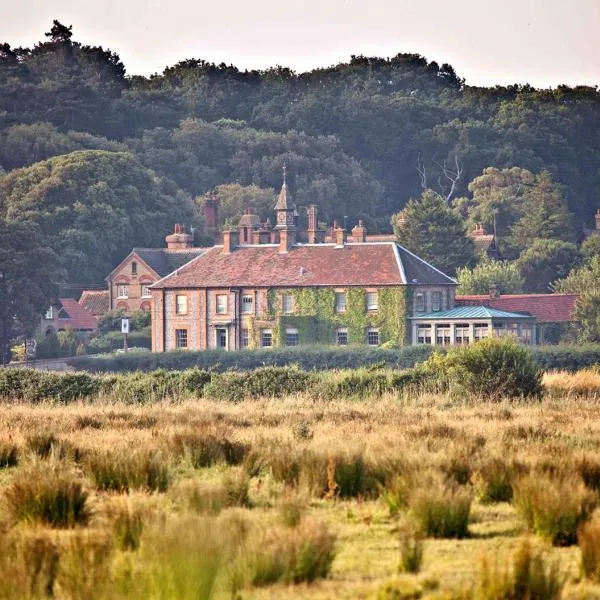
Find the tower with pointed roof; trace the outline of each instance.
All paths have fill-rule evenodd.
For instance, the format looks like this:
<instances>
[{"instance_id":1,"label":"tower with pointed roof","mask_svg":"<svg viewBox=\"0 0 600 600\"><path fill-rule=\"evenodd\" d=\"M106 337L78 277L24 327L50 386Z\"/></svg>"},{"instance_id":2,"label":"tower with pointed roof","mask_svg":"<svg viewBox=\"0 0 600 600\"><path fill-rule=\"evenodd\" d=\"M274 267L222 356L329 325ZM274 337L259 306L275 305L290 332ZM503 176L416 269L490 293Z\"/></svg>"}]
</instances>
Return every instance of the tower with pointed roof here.
<instances>
[{"instance_id":1,"label":"tower with pointed roof","mask_svg":"<svg viewBox=\"0 0 600 600\"><path fill-rule=\"evenodd\" d=\"M295 243L296 239L296 216L297 212L288 190L286 179L286 167L284 163L283 170L283 184L275 206L276 220L276 224L275 228L279 233L280 243L280 253L287 253Z\"/></svg>"}]
</instances>

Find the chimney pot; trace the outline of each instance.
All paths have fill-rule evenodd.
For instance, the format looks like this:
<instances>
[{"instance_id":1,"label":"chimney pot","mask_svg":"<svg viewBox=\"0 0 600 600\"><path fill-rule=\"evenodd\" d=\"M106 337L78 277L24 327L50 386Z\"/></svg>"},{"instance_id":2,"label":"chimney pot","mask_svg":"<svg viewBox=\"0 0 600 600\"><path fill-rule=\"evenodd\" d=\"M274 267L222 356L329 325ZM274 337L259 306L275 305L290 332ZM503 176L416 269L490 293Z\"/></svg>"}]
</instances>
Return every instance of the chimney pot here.
<instances>
[{"instance_id":1,"label":"chimney pot","mask_svg":"<svg viewBox=\"0 0 600 600\"><path fill-rule=\"evenodd\" d=\"M489 288L489 295L490 299L494 299L499 297L499 288L497 284L490 284L488 290Z\"/></svg>"},{"instance_id":2,"label":"chimney pot","mask_svg":"<svg viewBox=\"0 0 600 600\"><path fill-rule=\"evenodd\" d=\"M239 240L239 232L234 230L223 231L223 254L230 254L238 244Z\"/></svg>"}]
</instances>

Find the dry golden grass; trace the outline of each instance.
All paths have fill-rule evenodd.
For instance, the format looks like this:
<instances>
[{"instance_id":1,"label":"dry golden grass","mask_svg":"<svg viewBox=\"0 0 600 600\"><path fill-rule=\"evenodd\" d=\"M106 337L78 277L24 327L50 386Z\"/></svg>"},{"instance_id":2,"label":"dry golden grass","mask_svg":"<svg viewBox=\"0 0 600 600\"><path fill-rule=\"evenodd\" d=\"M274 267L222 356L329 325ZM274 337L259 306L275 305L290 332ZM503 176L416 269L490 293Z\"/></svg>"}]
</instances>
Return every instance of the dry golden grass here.
<instances>
[{"instance_id":1,"label":"dry golden grass","mask_svg":"<svg viewBox=\"0 0 600 600\"><path fill-rule=\"evenodd\" d=\"M423 597L476 598L482 560L508 562L528 526L512 504L496 502L489 490L496 476L505 488L524 476L562 482L569 475L595 495L600 487L600 407L591 391L596 376L592 371L582 374L549 374L544 382L550 391L540 403L476 403L432 395L398 397L390 395L371 400L316 402L301 396L232 403L182 400L134 407L109 401L74 405L0 405L0 439L16 450L17 464L0 468L0 597L43 597L49 589L58 598L120 598L137 597L186 598L232 597L239 593L241 598L373 598L386 584L419 590ZM7 511L15 480L45 464L63 464L86 491L89 523L71 531L11 520ZM422 498L431 479L474 496L466 539L424 539L422 568L418 574L397 574L401 560L399 524L414 515L415 497ZM100 489L91 467L98 456L128 465L137 456L158 456L169 472L169 485L152 492L147 485L116 486L117 491ZM581 576L579 547L554 548L538 536L534 543L549 561L557 561L566 582L564 598L600 597L600 588ZM404 495L392 512L379 493L386 487ZM43 434L52 444L46 458L41 458L31 444ZM290 584L316 574L316 581ZM334 559L326 575L334 538ZM271 564L281 554L292 558Z\"/></svg>"}]
</instances>

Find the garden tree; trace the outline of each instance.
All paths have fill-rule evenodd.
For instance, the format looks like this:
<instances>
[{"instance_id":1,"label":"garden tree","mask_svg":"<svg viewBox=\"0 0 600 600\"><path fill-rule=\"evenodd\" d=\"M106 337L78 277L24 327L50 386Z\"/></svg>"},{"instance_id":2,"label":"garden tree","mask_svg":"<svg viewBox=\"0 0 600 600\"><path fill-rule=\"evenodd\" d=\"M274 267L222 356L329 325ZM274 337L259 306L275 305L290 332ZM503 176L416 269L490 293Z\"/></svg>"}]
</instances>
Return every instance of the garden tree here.
<instances>
[{"instance_id":1,"label":"garden tree","mask_svg":"<svg viewBox=\"0 0 600 600\"><path fill-rule=\"evenodd\" d=\"M577 325L578 340L583 343L600 343L600 292L592 292L584 293L578 297L575 307L574 319Z\"/></svg>"},{"instance_id":2,"label":"garden tree","mask_svg":"<svg viewBox=\"0 0 600 600\"><path fill-rule=\"evenodd\" d=\"M474 259L473 242L467 234L466 223L458 214L447 206L444 198L432 190L425 190L419 200L411 200L403 211L392 216L391 222L397 239L401 244L442 271L452 275L459 267L463 267L471 263Z\"/></svg>"},{"instance_id":3,"label":"garden tree","mask_svg":"<svg viewBox=\"0 0 600 600\"><path fill-rule=\"evenodd\" d=\"M20 335L31 336L39 322L42 314L57 297L57 287L55 283L60 276L58 257L51 249L43 245L43 239L37 226L31 222L17 222L6 220L0 216L0 364L6 363L10 358L9 348L11 339Z\"/></svg>"},{"instance_id":4,"label":"garden tree","mask_svg":"<svg viewBox=\"0 0 600 600\"><path fill-rule=\"evenodd\" d=\"M191 199L168 180L161 178L141 165L131 154L101 151L80 151L43 161L26 168L14 170L0 177L0 213L13 221L37 224L42 241L56 252L70 282L85 283L102 281L108 272L135 246L163 246L165 234L172 230L174 221L194 225L197 221L197 211Z\"/></svg>"},{"instance_id":5,"label":"garden tree","mask_svg":"<svg viewBox=\"0 0 600 600\"><path fill-rule=\"evenodd\" d=\"M222 229L225 222L233 223L236 227L239 221L246 208L252 208L256 214L260 215L263 221L269 218L273 221L273 211L275 203L275 190L272 188L264 189L255 185L245 186L237 184L225 184L217 186L213 191L214 195L219 199L219 223ZM201 196L196 199L197 203L202 206L207 196Z\"/></svg>"},{"instance_id":6,"label":"garden tree","mask_svg":"<svg viewBox=\"0 0 600 600\"><path fill-rule=\"evenodd\" d=\"M468 185L473 197L458 199L454 204L464 216L468 217L471 224L482 224L489 231L496 231L498 247L507 258L515 258L536 239L540 238L573 241L573 232L570 213L559 186L553 182L551 174L547 170L536 175L525 169L517 167L502 170L488 167Z\"/></svg>"},{"instance_id":7,"label":"garden tree","mask_svg":"<svg viewBox=\"0 0 600 600\"><path fill-rule=\"evenodd\" d=\"M514 261L495 261L488 258L483 258L476 266L471 269L467 267L462 267L457 270L457 278L459 285L457 292L459 294L488 294L491 286L496 286L498 293L505 294L514 294L521 293L523 289L524 280L521 276L519 269Z\"/></svg>"},{"instance_id":8,"label":"garden tree","mask_svg":"<svg viewBox=\"0 0 600 600\"><path fill-rule=\"evenodd\" d=\"M525 281L525 291L531 293L541 293L548 292L551 283L566 276L569 272L578 262L581 256L575 244L554 240L539 239L534 241L528 249L521 253L517 262L520 271Z\"/></svg>"},{"instance_id":9,"label":"garden tree","mask_svg":"<svg viewBox=\"0 0 600 600\"><path fill-rule=\"evenodd\" d=\"M590 261L595 257L600 256L600 234L592 234L585 239L581 245L580 251L585 261Z\"/></svg>"}]
</instances>

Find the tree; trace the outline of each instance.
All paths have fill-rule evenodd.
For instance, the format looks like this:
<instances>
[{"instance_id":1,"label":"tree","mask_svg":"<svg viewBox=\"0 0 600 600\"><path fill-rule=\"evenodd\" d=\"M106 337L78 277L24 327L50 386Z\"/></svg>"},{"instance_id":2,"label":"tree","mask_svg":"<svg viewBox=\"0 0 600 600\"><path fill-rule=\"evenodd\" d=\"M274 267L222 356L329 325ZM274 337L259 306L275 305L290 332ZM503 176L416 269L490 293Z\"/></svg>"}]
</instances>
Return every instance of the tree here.
<instances>
[{"instance_id":1,"label":"tree","mask_svg":"<svg viewBox=\"0 0 600 600\"><path fill-rule=\"evenodd\" d=\"M444 198L432 190L426 190L419 200L411 200L403 211L392 216L391 220L397 240L407 248L429 262L437 268L449 274L453 274L458 267L465 266L472 262L474 258L474 252L472 240L467 234L467 226L463 219L455 212L447 206Z\"/></svg>"},{"instance_id":2,"label":"tree","mask_svg":"<svg viewBox=\"0 0 600 600\"><path fill-rule=\"evenodd\" d=\"M515 262L509 261L496 261L484 258L472 269L465 267L457 269L457 277L459 284L457 293L466 295L473 294L487 294L492 286L496 286L498 293L505 294L516 294L522 292L524 281Z\"/></svg>"},{"instance_id":3,"label":"tree","mask_svg":"<svg viewBox=\"0 0 600 600\"><path fill-rule=\"evenodd\" d=\"M583 257L585 261L591 261L595 257L600 256L600 235L595 233L586 238L582 244L580 249Z\"/></svg>"},{"instance_id":4,"label":"tree","mask_svg":"<svg viewBox=\"0 0 600 600\"><path fill-rule=\"evenodd\" d=\"M0 364L6 363L10 358L10 340L20 335L31 336L39 323L42 314L57 297L56 281L58 276L58 258L52 250L40 244L42 240L39 228L30 222L22 223L7 221L0 217Z\"/></svg>"},{"instance_id":5,"label":"tree","mask_svg":"<svg viewBox=\"0 0 600 600\"><path fill-rule=\"evenodd\" d=\"M581 343L600 343L600 292L587 292L578 297L575 307L574 318L577 324L578 338Z\"/></svg>"},{"instance_id":6,"label":"tree","mask_svg":"<svg viewBox=\"0 0 600 600\"><path fill-rule=\"evenodd\" d=\"M539 239L534 241L528 249L521 253L517 263L525 282L525 291L530 292L548 292L551 283L566 276L572 268L576 265L580 258L580 254L575 244L554 240Z\"/></svg>"}]
</instances>

